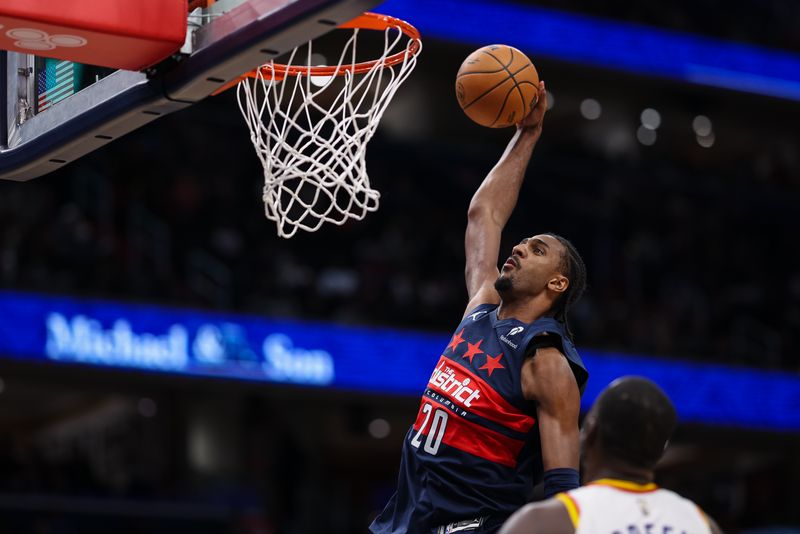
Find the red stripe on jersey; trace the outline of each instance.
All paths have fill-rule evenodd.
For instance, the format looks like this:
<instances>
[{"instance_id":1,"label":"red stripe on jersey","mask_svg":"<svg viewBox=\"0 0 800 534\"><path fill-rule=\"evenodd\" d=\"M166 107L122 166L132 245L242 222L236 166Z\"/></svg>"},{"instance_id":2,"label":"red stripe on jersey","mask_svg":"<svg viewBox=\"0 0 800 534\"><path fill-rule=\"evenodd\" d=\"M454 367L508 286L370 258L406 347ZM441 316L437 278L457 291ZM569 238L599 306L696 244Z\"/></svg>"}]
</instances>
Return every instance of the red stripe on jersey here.
<instances>
[{"instance_id":1,"label":"red stripe on jersey","mask_svg":"<svg viewBox=\"0 0 800 534\"><path fill-rule=\"evenodd\" d=\"M418 433L422 427L420 440L426 439L433 423L435 410L442 410L448 414L446 421L437 423L437 428L433 431L438 434L441 423L445 425L442 442L469 454L510 467L516 467L517 459L524 444L523 441L510 438L492 430L472 422L452 413L449 409L439 407L438 403L424 400L413 427ZM426 403L431 404L432 408L427 414L422 408Z\"/></svg>"},{"instance_id":2,"label":"red stripe on jersey","mask_svg":"<svg viewBox=\"0 0 800 534\"><path fill-rule=\"evenodd\" d=\"M535 419L512 405L507 401L485 381L468 369L442 355L429 381L429 387L433 390L446 396L460 406L475 414L515 431L526 433L535 425Z\"/></svg>"}]
</instances>

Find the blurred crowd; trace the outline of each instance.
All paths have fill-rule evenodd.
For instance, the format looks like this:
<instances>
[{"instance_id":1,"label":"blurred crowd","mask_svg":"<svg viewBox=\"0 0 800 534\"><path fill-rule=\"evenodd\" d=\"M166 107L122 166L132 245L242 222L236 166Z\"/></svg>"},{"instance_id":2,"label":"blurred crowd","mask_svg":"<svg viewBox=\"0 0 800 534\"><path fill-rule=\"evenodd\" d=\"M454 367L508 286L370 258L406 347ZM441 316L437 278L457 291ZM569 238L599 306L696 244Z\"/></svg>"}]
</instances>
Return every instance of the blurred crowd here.
<instances>
[{"instance_id":1,"label":"blurred crowd","mask_svg":"<svg viewBox=\"0 0 800 534\"><path fill-rule=\"evenodd\" d=\"M475 133L475 140L443 136L399 137L387 126L370 143L367 157L371 182L381 193L381 209L362 220L281 239L263 213L261 169L230 94L158 121L54 173L26 183L0 182L0 288L144 302L340 323L450 332L466 306L463 240L469 199L504 149L505 133ZM46 533L222 532L259 533L360 532L394 488L400 429L382 447L363 430L372 416L392 414L386 399L264 389L200 380L178 387L168 378L130 379L155 390L135 394L124 378L88 393L59 366L39 389L12 396L15 375L4 369L0 385L7 411L19 412L0 437L0 518L8 531ZM610 153L589 142L579 123L553 120L533 158L517 208L504 233L500 263L522 237L553 231L573 241L588 267L588 290L570 318L578 347L800 372L800 253L797 246L800 149L767 115L746 126L755 137L768 132L750 154L678 152L666 133L647 155L633 139L629 153ZM727 528L796 523L797 436L714 429L679 429L658 481L698 501ZM726 5L705 1L586 3L537 1L539 5L790 50L800 50L800 4L788 0L736 0ZM669 104L688 113L691 102L676 91ZM737 103L755 107L749 118L767 108L743 95ZM729 113L737 128L746 123L736 108ZM58 415L30 415L50 405ZM603 137L599 120L590 136ZM406 405L391 408L411 418Z\"/></svg>"},{"instance_id":2,"label":"blurred crowd","mask_svg":"<svg viewBox=\"0 0 800 534\"><path fill-rule=\"evenodd\" d=\"M450 331L465 306L463 236L469 199L502 150L502 144L483 149L431 143L391 144L378 137L370 144L368 159L372 182L382 193L381 209L364 220L284 240L277 237L274 225L264 218L261 202L261 170L242 129L208 147L207 136L218 126L200 110L187 119L169 120L137 133L56 173L27 183L0 182L0 283L2 287L223 309L277 316ZM712 173L660 160L610 160L552 140L537 150L515 214L505 231L502 258L520 238L547 230L573 240L588 265L588 292L575 311L572 326L579 346L773 368L799 369L800 269L795 259L796 204L791 183L755 180L752 171L735 162Z\"/></svg>"},{"instance_id":3,"label":"blurred crowd","mask_svg":"<svg viewBox=\"0 0 800 534\"><path fill-rule=\"evenodd\" d=\"M800 17L800 5L792 0L736 0L725 3L723 10L720 3L713 0L680 0L669 2L636 2L625 0L616 0L600 3L586 2L579 0L537 0L528 2L561 10L570 10L602 17L714 37L725 40L744 42L776 48L781 48L795 51L800 50L800 35L797 31L797 21Z\"/></svg>"},{"instance_id":4,"label":"blurred crowd","mask_svg":"<svg viewBox=\"0 0 800 534\"><path fill-rule=\"evenodd\" d=\"M17 431L0 436L0 513L5 531L38 534L82 534L164 532L263 534L318 532L351 532L365 521L355 503L346 503L354 509L342 514L350 523L344 528L334 524L329 531L318 525L324 519L331 521L329 508L317 504L320 514L309 519L296 510L309 505L307 493L315 497L334 483L347 488L347 480L320 481L332 471L316 464L276 414L280 410L263 399L235 397L215 391L214 402L226 406L229 431L227 435L209 437L202 426L212 424L214 408L192 395L176 395L160 401L147 411L136 408L136 400L118 393L93 396L81 417L62 417L60 422L34 432ZM207 417L199 422L190 405L203 405ZM318 468L314 475L308 473L309 464ZM247 432L247 439L231 438Z\"/></svg>"}]
</instances>

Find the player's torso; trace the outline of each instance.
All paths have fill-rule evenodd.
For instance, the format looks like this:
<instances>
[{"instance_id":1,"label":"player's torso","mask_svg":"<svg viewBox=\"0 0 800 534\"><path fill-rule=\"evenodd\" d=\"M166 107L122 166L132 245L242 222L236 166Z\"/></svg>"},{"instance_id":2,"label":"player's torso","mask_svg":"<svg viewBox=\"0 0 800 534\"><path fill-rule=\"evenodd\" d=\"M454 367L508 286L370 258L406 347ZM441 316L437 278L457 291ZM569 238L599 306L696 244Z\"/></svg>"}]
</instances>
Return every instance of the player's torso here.
<instances>
[{"instance_id":1,"label":"player's torso","mask_svg":"<svg viewBox=\"0 0 800 534\"><path fill-rule=\"evenodd\" d=\"M578 523L575 533L580 534L647 533L656 534L709 534L710 530L707 522L698 507L693 503L668 490L659 489L652 484L646 486L614 480L605 480L568 492L569 497L577 504L578 514Z\"/></svg>"},{"instance_id":2,"label":"player's torso","mask_svg":"<svg viewBox=\"0 0 800 534\"><path fill-rule=\"evenodd\" d=\"M560 327L553 319L544 319L528 325L514 319L498 320L496 305L481 305L462 320L434 368L422 397L416 421L407 436L403 454L406 465L415 465L420 474L409 476L410 490L426 495L430 505L453 518L479 516L481 510L510 512L523 503L532 485L535 467L539 462L538 432L533 432L535 421L535 405L523 397L521 377L527 347L533 336L544 331L560 331Z\"/></svg>"},{"instance_id":3,"label":"player's torso","mask_svg":"<svg viewBox=\"0 0 800 534\"><path fill-rule=\"evenodd\" d=\"M411 442L412 446L434 456L440 455L441 443L492 462L515 467L517 454L535 421L532 415L533 405L524 399L521 387L522 365L530 326L513 319L497 320L496 306L480 306L462 320L434 368L422 398ZM498 431L504 436L495 436Z\"/></svg>"},{"instance_id":4,"label":"player's torso","mask_svg":"<svg viewBox=\"0 0 800 534\"><path fill-rule=\"evenodd\" d=\"M439 358L423 393L417 417L404 442L397 490L384 510L371 525L372 532L382 534L429 534L441 526L456 522L459 532L469 530L462 525L480 523L477 532L494 532L511 513L524 504L541 472L541 455L538 432L535 427L535 404L524 399L521 383L522 371L530 341L540 333L554 334L582 387L588 375L576 350L565 334L563 325L550 317L528 324L512 319L499 320L496 305L485 304L477 307L461 320L453 336Z\"/></svg>"}]
</instances>

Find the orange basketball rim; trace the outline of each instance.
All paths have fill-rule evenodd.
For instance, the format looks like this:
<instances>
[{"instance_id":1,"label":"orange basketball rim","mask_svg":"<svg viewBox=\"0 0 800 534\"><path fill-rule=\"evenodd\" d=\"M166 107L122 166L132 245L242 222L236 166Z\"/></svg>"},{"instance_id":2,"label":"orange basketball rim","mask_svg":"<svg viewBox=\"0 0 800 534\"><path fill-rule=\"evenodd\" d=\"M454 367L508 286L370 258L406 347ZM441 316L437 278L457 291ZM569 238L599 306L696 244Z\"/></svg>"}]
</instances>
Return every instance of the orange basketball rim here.
<instances>
[{"instance_id":1,"label":"orange basketball rim","mask_svg":"<svg viewBox=\"0 0 800 534\"><path fill-rule=\"evenodd\" d=\"M260 76L266 79L282 80L288 76L342 76L348 73L359 74L368 73L379 60L373 60L351 64L344 64L337 66L301 66L269 63L246 73L230 82L212 94L216 95L236 85L241 81L248 78L255 78ZM408 55L416 55L421 48L419 31L411 24L399 18L371 12L366 12L358 17L338 26L339 29L361 29L383 31L392 28L397 28L410 39L407 49L386 57L381 66L390 67L404 61Z\"/></svg>"}]
</instances>

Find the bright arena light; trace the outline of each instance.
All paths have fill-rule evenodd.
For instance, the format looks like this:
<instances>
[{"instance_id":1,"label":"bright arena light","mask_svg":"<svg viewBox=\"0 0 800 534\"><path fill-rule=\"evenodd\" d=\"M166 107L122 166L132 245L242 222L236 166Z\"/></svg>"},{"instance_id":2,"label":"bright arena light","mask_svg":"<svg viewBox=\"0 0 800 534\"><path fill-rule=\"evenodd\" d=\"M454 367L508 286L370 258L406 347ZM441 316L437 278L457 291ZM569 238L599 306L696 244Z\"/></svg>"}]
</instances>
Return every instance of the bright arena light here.
<instances>
[{"instance_id":1,"label":"bright arena light","mask_svg":"<svg viewBox=\"0 0 800 534\"><path fill-rule=\"evenodd\" d=\"M713 146L715 142L715 136L713 132L712 132L707 135L703 136L697 134L697 141L700 146L704 148L709 148Z\"/></svg>"},{"instance_id":2,"label":"bright arena light","mask_svg":"<svg viewBox=\"0 0 800 534\"><path fill-rule=\"evenodd\" d=\"M646 108L641 112L640 118L642 125L646 128L652 130L656 130L660 126L661 122L661 117L658 111L652 108Z\"/></svg>"},{"instance_id":3,"label":"bright arena light","mask_svg":"<svg viewBox=\"0 0 800 534\"><path fill-rule=\"evenodd\" d=\"M553 108L555 104L555 99L554 95L551 91L547 90L546 89L547 103L547 110L549 110Z\"/></svg>"},{"instance_id":4,"label":"bright arena light","mask_svg":"<svg viewBox=\"0 0 800 534\"><path fill-rule=\"evenodd\" d=\"M643 125L638 128L636 133L637 139L640 143L646 146L652 146L656 141L657 135L655 130L646 127Z\"/></svg>"},{"instance_id":5,"label":"bright arena light","mask_svg":"<svg viewBox=\"0 0 800 534\"><path fill-rule=\"evenodd\" d=\"M580 111L583 117L589 120L596 120L601 116L602 112L602 108L599 102L592 98L587 98L582 101L580 105Z\"/></svg>"},{"instance_id":6,"label":"bright arena light","mask_svg":"<svg viewBox=\"0 0 800 534\"><path fill-rule=\"evenodd\" d=\"M310 83L317 87L323 87L329 82L332 77L330 76L310 76ZM318 66L324 66L328 65L327 58L323 54L317 53L313 53L311 56L311 64Z\"/></svg>"},{"instance_id":7,"label":"bright arena light","mask_svg":"<svg viewBox=\"0 0 800 534\"><path fill-rule=\"evenodd\" d=\"M708 136L712 134L712 123L710 119L706 116L702 115L697 115L693 120L692 125L693 129L697 136Z\"/></svg>"},{"instance_id":8,"label":"bright arena light","mask_svg":"<svg viewBox=\"0 0 800 534\"><path fill-rule=\"evenodd\" d=\"M371 436L376 439L384 439L390 434L391 430L390 424L386 420L381 418L378 418L371 421L368 427L368 431Z\"/></svg>"}]
</instances>

